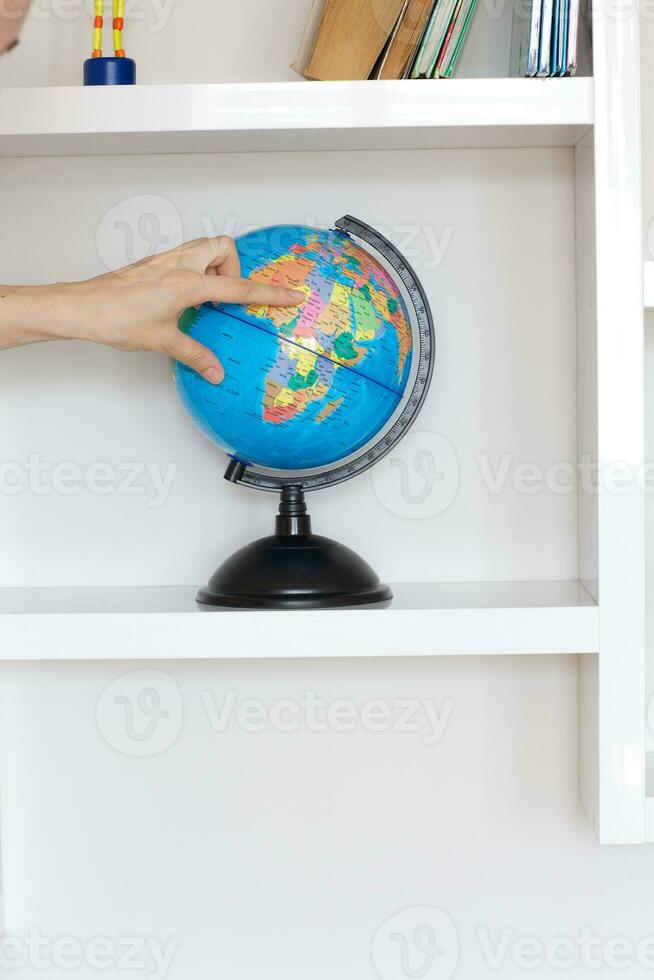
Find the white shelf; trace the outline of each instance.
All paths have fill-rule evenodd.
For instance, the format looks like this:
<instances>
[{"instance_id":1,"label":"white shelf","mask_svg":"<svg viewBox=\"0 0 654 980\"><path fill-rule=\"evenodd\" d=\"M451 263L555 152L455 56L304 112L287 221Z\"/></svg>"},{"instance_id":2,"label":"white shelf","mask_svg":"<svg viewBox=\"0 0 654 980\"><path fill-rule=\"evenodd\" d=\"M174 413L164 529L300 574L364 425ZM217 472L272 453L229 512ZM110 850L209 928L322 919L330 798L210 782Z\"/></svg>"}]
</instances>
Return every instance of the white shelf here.
<instances>
[{"instance_id":1,"label":"white shelf","mask_svg":"<svg viewBox=\"0 0 654 980\"><path fill-rule=\"evenodd\" d=\"M0 589L0 658L5 660L204 659L530 654L588 653L598 650L599 623L598 608L578 582L527 582L397 585L391 608L303 612L199 611L194 602L196 588Z\"/></svg>"},{"instance_id":2,"label":"white shelf","mask_svg":"<svg viewBox=\"0 0 654 980\"><path fill-rule=\"evenodd\" d=\"M7 88L0 90L0 156L281 150L310 150L427 147L574 145L593 122L593 81L589 78L557 79L466 79L439 81L289 83L100 87Z\"/></svg>"},{"instance_id":3,"label":"white shelf","mask_svg":"<svg viewBox=\"0 0 654 980\"><path fill-rule=\"evenodd\" d=\"M646 261L644 264L644 302L645 310L650 312L654 310L654 261Z\"/></svg>"}]
</instances>

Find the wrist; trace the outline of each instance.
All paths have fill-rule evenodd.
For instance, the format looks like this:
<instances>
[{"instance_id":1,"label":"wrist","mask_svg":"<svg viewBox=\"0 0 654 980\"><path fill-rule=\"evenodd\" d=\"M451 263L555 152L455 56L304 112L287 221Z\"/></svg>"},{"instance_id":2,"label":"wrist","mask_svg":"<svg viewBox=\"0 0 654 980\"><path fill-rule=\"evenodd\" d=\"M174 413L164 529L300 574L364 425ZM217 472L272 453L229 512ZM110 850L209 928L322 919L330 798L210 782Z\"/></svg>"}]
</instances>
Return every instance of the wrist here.
<instances>
[{"instance_id":1,"label":"wrist","mask_svg":"<svg viewBox=\"0 0 654 980\"><path fill-rule=\"evenodd\" d=\"M73 315L76 305L71 299L71 294L75 288L74 284L54 284L45 286L0 286L0 346L16 346L57 339L74 339L80 335L79 327L74 321Z\"/></svg>"}]
</instances>

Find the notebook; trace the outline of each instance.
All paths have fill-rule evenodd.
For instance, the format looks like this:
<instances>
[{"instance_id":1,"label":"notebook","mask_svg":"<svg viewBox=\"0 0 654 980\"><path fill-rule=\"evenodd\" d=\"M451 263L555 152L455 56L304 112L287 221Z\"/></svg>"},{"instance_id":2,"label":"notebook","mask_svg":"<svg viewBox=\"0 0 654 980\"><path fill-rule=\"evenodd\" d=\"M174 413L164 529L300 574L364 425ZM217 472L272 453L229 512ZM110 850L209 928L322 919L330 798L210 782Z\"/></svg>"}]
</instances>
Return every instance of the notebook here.
<instances>
[{"instance_id":1,"label":"notebook","mask_svg":"<svg viewBox=\"0 0 654 980\"><path fill-rule=\"evenodd\" d=\"M411 78L428 78L432 77L451 19L457 4L457 0L438 0L434 11L415 59L411 72Z\"/></svg>"}]
</instances>

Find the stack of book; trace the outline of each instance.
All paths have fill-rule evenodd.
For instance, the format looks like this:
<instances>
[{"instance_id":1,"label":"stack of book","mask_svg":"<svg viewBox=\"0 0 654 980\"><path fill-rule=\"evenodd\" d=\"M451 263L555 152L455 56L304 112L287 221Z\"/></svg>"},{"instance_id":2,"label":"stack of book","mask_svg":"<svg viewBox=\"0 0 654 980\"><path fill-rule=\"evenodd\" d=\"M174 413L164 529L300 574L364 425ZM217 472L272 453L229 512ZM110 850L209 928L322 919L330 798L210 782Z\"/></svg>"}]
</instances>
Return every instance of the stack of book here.
<instances>
[{"instance_id":1,"label":"stack of book","mask_svg":"<svg viewBox=\"0 0 654 980\"><path fill-rule=\"evenodd\" d=\"M426 78L449 78L455 70L478 0L314 0L297 61L291 66L307 79L330 80Z\"/></svg>"},{"instance_id":2,"label":"stack of book","mask_svg":"<svg viewBox=\"0 0 654 980\"><path fill-rule=\"evenodd\" d=\"M577 74L580 58L584 58L590 47L590 19L582 8L582 0L516 0L514 9L510 63L510 75L524 77L555 77Z\"/></svg>"}]
</instances>

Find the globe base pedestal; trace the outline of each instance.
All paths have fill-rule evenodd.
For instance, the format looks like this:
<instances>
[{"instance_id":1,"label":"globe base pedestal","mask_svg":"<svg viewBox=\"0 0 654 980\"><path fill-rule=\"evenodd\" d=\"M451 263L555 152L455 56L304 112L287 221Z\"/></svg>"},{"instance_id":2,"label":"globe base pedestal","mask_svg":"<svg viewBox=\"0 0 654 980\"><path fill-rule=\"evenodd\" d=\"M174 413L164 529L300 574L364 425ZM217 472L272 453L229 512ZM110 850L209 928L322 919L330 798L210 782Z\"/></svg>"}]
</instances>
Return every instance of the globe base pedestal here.
<instances>
[{"instance_id":1,"label":"globe base pedestal","mask_svg":"<svg viewBox=\"0 0 654 980\"><path fill-rule=\"evenodd\" d=\"M207 586L198 592L197 601L201 608L284 609L288 610L340 608L357 606L388 605L393 597L389 587L381 583L373 569L356 553L334 540L313 534L303 492L300 487L285 487L282 492L275 534L258 540L237 551L219 567Z\"/></svg>"}]
</instances>

